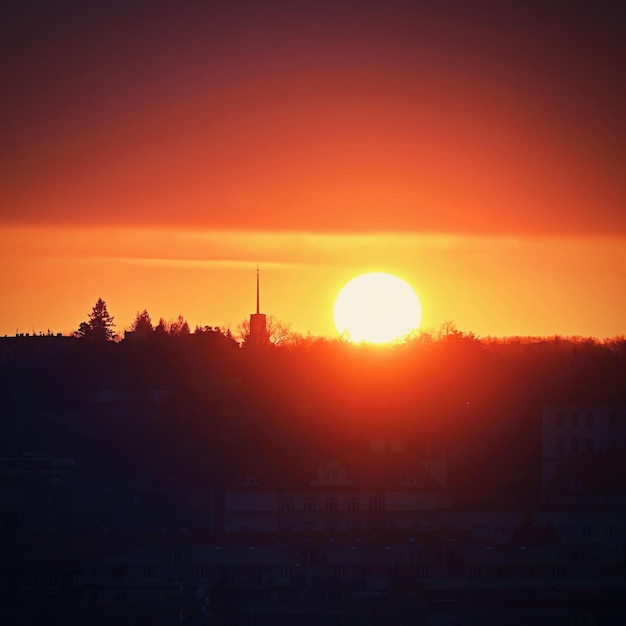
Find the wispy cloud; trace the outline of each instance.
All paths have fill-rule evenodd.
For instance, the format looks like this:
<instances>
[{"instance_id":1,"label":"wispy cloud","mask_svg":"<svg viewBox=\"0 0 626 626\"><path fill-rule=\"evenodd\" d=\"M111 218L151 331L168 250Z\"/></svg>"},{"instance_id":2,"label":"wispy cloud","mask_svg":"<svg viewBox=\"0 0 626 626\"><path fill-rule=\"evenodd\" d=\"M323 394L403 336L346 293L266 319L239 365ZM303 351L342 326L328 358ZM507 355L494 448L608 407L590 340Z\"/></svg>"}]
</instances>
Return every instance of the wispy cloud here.
<instances>
[{"instance_id":1,"label":"wispy cloud","mask_svg":"<svg viewBox=\"0 0 626 626\"><path fill-rule=\"evenodd\" d=\"M6 257L17 259L27 256L31 258L88 260L155 266L246 268L261 263L267 268L282 268L305 266L347 265L367 263L448 263L453 256L459 256L496 260L501 256L525 258L531 249L536 258L558 247L575 267L580 261L599 255L612 258L618 267L623 264L623 239L607 237L586 238L570 237L536 239L506 236L471 236L388 232L339 234L335 233L282 232L228 231L140 228L47 228L11 227L2 229Z\"/></svg>"}]
</instances>

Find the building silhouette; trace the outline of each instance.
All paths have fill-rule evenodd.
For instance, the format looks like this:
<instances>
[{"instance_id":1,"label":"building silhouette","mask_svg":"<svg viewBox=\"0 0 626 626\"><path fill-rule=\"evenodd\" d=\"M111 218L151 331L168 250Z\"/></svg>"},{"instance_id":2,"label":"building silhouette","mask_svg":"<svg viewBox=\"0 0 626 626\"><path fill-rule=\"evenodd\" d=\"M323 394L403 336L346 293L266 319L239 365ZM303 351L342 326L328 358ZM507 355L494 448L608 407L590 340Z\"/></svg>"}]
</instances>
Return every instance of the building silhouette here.
<instances>
[{"instance_id":1,"label":"building silhouette","mask_svg":"<svg viewBox=\"0 0 626 626\"><path fill-rule=\"evenodd\" d=\"M267 322L266 315L260 312L260 283L259 268L257 265L256 286L256 313L250 314L249 335L246 342L249 346L258 347L267 345L269 338L269 334L267 328Z\"/></svg>"}]
</instances>

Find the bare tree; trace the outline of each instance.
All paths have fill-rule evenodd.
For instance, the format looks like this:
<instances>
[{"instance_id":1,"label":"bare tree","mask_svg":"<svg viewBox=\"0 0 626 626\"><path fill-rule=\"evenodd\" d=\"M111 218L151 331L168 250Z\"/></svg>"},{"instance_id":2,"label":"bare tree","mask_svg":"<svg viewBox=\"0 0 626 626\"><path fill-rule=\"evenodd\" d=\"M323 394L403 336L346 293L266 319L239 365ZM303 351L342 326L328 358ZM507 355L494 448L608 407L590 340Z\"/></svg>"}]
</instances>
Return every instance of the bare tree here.
<instances>
[{"instance_id":1,"label":"bare tree","mask_svg":"<svg viewBox=\"0 0 626 626\"><path fill-rule=\"evenodd\" d=\"M269 338L269 342L274 345L289 345L298 339L301 336L291 330L291 324L278 320L273 314L266 317L266 326ZM250 324L249 319L244 319L237 327L234 337L241 343L245 343L250 334Z\"/></svg>"}]
</instances>

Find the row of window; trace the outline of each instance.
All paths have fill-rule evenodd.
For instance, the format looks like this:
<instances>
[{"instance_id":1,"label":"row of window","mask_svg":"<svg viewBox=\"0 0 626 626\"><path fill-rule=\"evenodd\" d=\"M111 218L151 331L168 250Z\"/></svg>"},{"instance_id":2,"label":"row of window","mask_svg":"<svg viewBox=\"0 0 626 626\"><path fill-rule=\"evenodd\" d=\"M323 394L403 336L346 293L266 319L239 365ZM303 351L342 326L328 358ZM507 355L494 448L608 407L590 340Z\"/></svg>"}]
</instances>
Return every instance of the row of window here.
<instances>
[{"instance_id":1,"label":"row of window","mask_svg":"<svg viewBox=\"0 0 626 626\"><path fill-rule=\"evenodd\" d=\"M45 589L50 592L57 592L61 590L61 578L57 573L52 573L47 576L47 580L45 585ZM20 582L21 591L35 591L36 583L35 575L31 574L22 574ZM0 590L5 590L7 585L6 579L6 575L0 577ZM74 578L73 585L74 589L78 588L79 582L77 578ZM37 588L41 591L41 583L37 582Z\"/></svg>"},{"instance_id":2,"label":"row of window","mask_svg":"<svg viewBox=\"0 0 626 626\"><path fill-rule=\"evenodd\" d=\"M515 565L493 566L482 566L474 565L465 570L470 578L513 578L558 578L571 577L571 572L566 574L566 569L562 566L521 566ZM377 566L362 568L335 566L329 573L332 577L340 579L354 576L372 578L389 578L393 576L393 569L385 566ZM262 571L258 570L251 571L241 570L237 578L243 582L253 582L260 588L267 582ZM594 574L609 577L620 576L620 568L614 564L607 564L600 570L594 570ZM165 600L177 600L176 596L158 596L154 594L142 594L143 603L153 604ZM295 572L294 567L282 567L278 572L279 579L285 583L293 580ZM422 565L415 570L415 574L420 578L429 578L431 574L431 568ZM124 604L128 601L125 594L117 593L113 598L116 603ZM442 572L437 567L437 575L441 576Z\"/></svg>"},{"instance_id":3,"label":"row of window","mask_svg":"<svg viewBox=\"0 0 626 626\"><path fill-rule=\"evenodd\" d=\"M593 412L589 411L585 412L583 416L577 411L572 411L569 415L569 422L572 427L578 427L584 423L584 426L590 428L595 425L595 416ZM556 411L556 427L563 427L565 423L566 417L564 411ZM618 415L615 413L610 413L608 421L610 428L617 428L618 424ZM626 426L626 413L624 416L624 423Z\"/></svg>"},{"instance_id":4,"label":"row of window","mask_svg":"<svg viewBox=\"0 0 626 626\"><path fill-rule=\"evenodd\" d=\"M577 438L566 439L561 437L555 439L555 447L557 455L576 455L582 452L592 453L598 450L607 448L601 446L597 446L595 440L592 438L585 438L587 439ZM618 438L614 437L608 439L608 449L613 450L617 448L623 448L625 444L623 438ZM569 451L565 449L569 440Z\"/></svg>"},{"instance_id":5,"label":"row of window","mask_svg":"<svg viewBox=\"0 0 626 626\"><path fill-rule=\"evenodd\" d=\"M319 510L334 511L339 510L339 506L338 499L333 496L326 497L321 503L317 502L315 497L308 496L303 499L303 511L313 511L318 510L318 504L324 504ZM283 496L280 500L279 508L283 511L291 511L295 510L295 504L294 497L290 496ZM367 504L370 511L382 511L384 507L383 499L378 497L372 497ZM347 510L356 512L360 510L361 504L359 498L350 498L347 503Z\"/></svg>"},{"instance_id":6,"label":"row of window","mask_svg":"<svg viewBox=\"0 0 626 626\"><path fill-rule=\"evenodd\" d=\"M584 450L587 452L594 452L595 448L594 444L594 440L591 438L586 438L584 448L583 447L582 441L577 438L572 438L570 441L570 452L573 456ZM556 442L556 454L565 454L565 440L562 438L557 438L555 444Z\"/></svg>"},{"instance_id":7,"label":"row of window","mask_svg":"<svg viewBox=\"0 0 626 626\"><path fill-rule=\"evenodd\" d=\"M345 523L340 523L334 520L328 520L321 523L314 521L304 521L301 527L290 521L281 521L279 525L279 530L284 533L304 531L305 532L324 532L333 533L341 531L356 532L364 530L379 531L384 529L384 521L381 519L375 519L365 523L358 521L350 520Z\"/></svg>"}]
</instances>

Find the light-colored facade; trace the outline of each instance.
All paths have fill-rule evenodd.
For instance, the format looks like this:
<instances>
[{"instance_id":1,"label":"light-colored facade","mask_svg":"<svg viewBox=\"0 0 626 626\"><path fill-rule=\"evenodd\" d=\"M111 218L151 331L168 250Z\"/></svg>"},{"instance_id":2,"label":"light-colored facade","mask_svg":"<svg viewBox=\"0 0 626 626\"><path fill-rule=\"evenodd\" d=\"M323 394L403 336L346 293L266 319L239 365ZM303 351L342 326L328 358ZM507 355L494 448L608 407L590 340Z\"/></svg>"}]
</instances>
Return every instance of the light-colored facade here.
<instances>
[{"instance_id":1,"label":"light-colored facade","mask_svg":"<svg viewBox=\"0 0 626 626\"><path fill-rule=\"evenodd\" d=\"M424 491L398 490L362 490L351 488L339 490L318 489L279 491L230 491L225 494L224 517L224 531L230 532L354 532L411 530L420 526L420 514L424 512L450 508L450 498L445 492L432 490Z\"/></svg>"},{"instance_id":2,"label":"light-colored facade","mask_svg":"<svg viewBox=\"0 0 626 626\"><path fill-rule=\"evenodd\" d=\"M556 477L559 470L568 459L583 453L594 453L614 448L626 450L626 405L604 405L564 404L562 405L547 405L542 408L542 484L544 488Z\"/></svg>"},{"instance_id":3,"label":"light-colored facade","mask_svg":"<svg viewBox=\"0 0 626 626\"><path fill-rule=\"evenodd\" d=\"M420 514L430 511L447 510L451 507L451 499L445 487L445 459L422 460L409 457L404 444L384 455L376 449L366 463L356 467L331 458L320 461L313 470L313 475L292 486L279 488L277 483L272 481L259 484L255 476L247 476L240 487L227 490L224 495L224 531L229 532L354 532L410 530L420 524Z\"/></svg>"}]
</instances>

